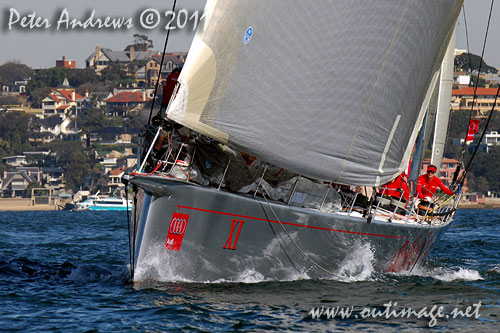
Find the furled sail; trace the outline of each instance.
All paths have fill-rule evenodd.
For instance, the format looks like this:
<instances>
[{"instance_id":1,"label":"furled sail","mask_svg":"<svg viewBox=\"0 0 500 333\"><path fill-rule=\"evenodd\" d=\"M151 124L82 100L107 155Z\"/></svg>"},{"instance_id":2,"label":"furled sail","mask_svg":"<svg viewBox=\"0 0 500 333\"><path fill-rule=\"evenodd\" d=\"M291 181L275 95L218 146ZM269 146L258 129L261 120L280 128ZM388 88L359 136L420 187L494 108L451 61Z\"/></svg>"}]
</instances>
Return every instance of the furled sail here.
<instances>
[{"instance_id":1,"label":"furled sail","mask_svg":"<svg viewBox=\"0 0 500 333\"><path fill-rule=\"evenodd\" d=\"M405 169L424 111L421 105L430 98L431 85L437 81L437 74L463 0L376 0L281 1L257 0L247 1L209 0L205 9L206 17L193 42L179 80L180 88L168 111L168 117L199 132L256 156L265 161L303 175L345 184L374 185L387 182Z\"/></svg>"},{"instance_id":2,"label":"furled sail","mask_svg":"<svg viewBox=\"0 0 500 333\"><path fill-rule=\"evenodd\" d=\"M431 163L438 167L437 174L439 177L439 171L446 143L446 138L448 129L448 125L451 106L450 103L452 92L453 81L454 63L455 37L455 32L450 40L442 65L439 89L439 93L433 141Z\"/></svg>"}]
</instances>

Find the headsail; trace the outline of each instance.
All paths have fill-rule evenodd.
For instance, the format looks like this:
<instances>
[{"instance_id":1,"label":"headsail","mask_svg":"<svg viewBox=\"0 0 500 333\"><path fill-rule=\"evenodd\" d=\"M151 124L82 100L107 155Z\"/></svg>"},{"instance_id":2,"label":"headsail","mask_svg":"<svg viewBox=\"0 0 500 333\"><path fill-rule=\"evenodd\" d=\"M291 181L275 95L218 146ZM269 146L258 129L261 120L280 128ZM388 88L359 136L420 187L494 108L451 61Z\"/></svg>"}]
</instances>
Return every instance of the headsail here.
<instances>
[{"instance_id":1,"label":"headsail","mask_svg":"<svg viewBox=\"0 0 500 333\"><path fill-rule=\"evenodd\" d=\"M463 0L354 1L350 0L320 1L253 1L209 0L206 7L206 20L194 40L180 78L181 87L167 114L170 118L201 133L222 141L256 156L265 161L307 176L345 184L372 185L389 181L405 168L416 132L416 124L423 119L422 105L435 78L462 4Z\"/></svg>"}]
</instances>

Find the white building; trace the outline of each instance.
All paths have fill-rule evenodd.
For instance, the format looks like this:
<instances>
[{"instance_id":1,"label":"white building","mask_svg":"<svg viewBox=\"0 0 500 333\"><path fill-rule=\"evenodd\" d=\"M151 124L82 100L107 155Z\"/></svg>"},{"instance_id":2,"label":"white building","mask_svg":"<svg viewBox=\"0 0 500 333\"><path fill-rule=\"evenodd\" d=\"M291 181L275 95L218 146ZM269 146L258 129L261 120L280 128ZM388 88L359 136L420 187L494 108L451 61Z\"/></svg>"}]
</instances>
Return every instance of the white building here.
<instances>
[{"instance_id":1,"label":"white building","mask_svg":"<svg viewBox=\"0 0 500 333\"><path fill-rule=\"evenodd\" d=\"M71 88L67 79L65 79L61 88L55 89L45 98L42 101L42 107L44 116L63 115L77 115L82 109L84 97L76 93L75 88Z\"/></svg>"},{"instance_id":2,"label":"white building","mask_svg":"<svg viewBox=\"0 0 500 333\"><path fill-rule=\"evenodd\" d=\"M485 134L484 139L483 137L482 143L487 145L490 146L496 145L500 145L500 134L496 131L492 131L490 132Z\"/></svg>"}]
</instances>

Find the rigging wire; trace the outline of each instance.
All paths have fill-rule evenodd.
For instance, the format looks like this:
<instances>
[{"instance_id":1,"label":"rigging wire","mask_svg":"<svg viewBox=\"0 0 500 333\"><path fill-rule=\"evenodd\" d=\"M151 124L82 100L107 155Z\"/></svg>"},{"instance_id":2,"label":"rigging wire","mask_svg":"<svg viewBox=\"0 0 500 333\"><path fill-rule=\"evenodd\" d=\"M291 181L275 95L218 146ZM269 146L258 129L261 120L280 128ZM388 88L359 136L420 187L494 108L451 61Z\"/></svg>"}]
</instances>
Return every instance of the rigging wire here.
<instances>
[{"instance_id":1,"label":"rigging wire","mask_svg":"<svg viewBox=\"0 0 500 333\"><path fill-rule=\"evenodd\" d=\"M147 125L149 126L151 121L153 111L155 103L158 87L160 81L163 64L169 38L169 36L171 29L168 29L167 34L165 41L161 60L160 65L160 67L157 80L155 86L155 87L152 104ZM174 0L172 10L172 12L175 12L176 2L176 0Z\"/></svg>"},{"instance_id":2,"label":"rigging wire","mask_svg":"<svg viewBox=\"0 0 500 333\"><path fill-rule=\"evenodd\" d=\"M472 64L470 50L469 42L468 29L467 21L466 16L465 8L465 4L463 4L462 8L463 12L464 22L465 28L466 40L468 59L468 73L470 74L472 70Z\"/></svg>"},{"instance_id":3,"label":"rigging wire","mask_svg":"<svg viewBox=\"0 0 500 333\"><path fill-rule=\"evenodd\" d=\"M483 44L477 76L473 91L474 91L469 117L467 124L467 128L463 145L462 144L461 158L463 163L465 159L465 155L467 139L468 128L471 120L474 107L477 97L477 90L479 82L479 76L483 64L483 60L491 19L494 2L494 0L491 0L490 8L486 30L484 39ZM477 152L479 148L479 144L483 138L487 129L489 123L491 119L496 103L498 96L499 90L497 92L493 106L485 126L482 132L479 142L476 146L473 153L466 166L459 180L461 187L465 181L465 177ZM465 6L463 6L465 26L467 41L467 48L469 48L468 31L467 25L465 17ZM457 177L461 167L460 163L455 172L454 179ZM468 49L469 61L469 65L470 71L472 68L470 54L470 50Z\"/></svg>"},{"instance_id":4,"label":"rigging wire","mask_svg":"<svg viewBox=\"0 0 500 333\"><path fill-rule=\"evenodd\" d=\"M491 0L491 5L487 25L486 29L485 36L483 43L482 51L477 75L476 80L474 83L473 90L474 91L473 98L469 115L469 120L467 125L468 127L471 119L472 119L472 115L474 108L475 103L477 99L477 90L479 82L479 76L483 63L483 59L486 46L486 43L488 35L492 12L494 1L495 0ZM472 65L470 55L470 51L468 48L469 62L469 66L472 73ZM462 156L466 149L466 138L462 147ZM467 28L466 24L467 47L469 47L468 35ZM465 16L465 5L464 8L464 18ZM467 131L466 134L467 137Z\"/></svg>"},{"instance_id":5,"label":"rigging wire","mask_svg":"<svg viewBox=\"0 0 500 333\"><path fill-rule=\"evenodd\" d=\"M466 16L465 6L465 2L462 7L464 20L466 39L467 50L468 60L468 72L469 76L471 75L472 71L472 65L470 49L469 41L468 28ZM463 163L464 158L465 148L466 142L465 140L462 146L461 155L461 159ZM472 116L472 111L471 113L470 111L468 120L467 125L470 123ZM458 175L459 169L457 165L456 176L454 177L455 181ZM476 89L475 91L474 89L474 97L475 95ZM478 79L477 82L479 81Z\"/></svg>"},{"instance_id":6,"label":"rigging wire","mask_svg":"<svg viewBox=\"0 0 500 333\"><path fill-rule=\"evenodd\" d=\"M483 139L495 109L500 91L500 84L497 90L494 102L486 123L479 140L477 145L476 145L472 155L464 171L463 175L460 180L460 185L463 185L464 180L465 182L465 177L469 169L478 150L480 145L480 143Z\"/></svg>"}]
</instances>

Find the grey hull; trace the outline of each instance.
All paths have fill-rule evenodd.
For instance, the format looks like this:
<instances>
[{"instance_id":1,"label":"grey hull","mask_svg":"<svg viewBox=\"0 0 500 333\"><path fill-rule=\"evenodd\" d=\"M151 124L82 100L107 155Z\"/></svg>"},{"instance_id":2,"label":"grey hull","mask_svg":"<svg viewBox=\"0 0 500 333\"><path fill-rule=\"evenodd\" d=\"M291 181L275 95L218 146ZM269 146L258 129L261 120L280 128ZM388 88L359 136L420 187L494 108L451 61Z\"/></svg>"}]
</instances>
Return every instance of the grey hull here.
<instances>
[{"instance_id":1,"label":"grey hull","mask_svg":"<svg viewBox=\"0 0 500 333\"><path fill-rule=\"evenodd\" d=\"M413 269L416 264L426 258L435 243L449 226L451 219L446 223L435 225L412 223L392 223L376 218L369 223L359 214L350 216L345 212L327 213L275 203L259 198L239 195L173 179L151 176L134 176L130 182L138 187L134 214L136 223L135 238L135 281L147 279L163 280L215 281L219 280L236 281L255 278L264 279L326 278L352 274L368 265L376 272L394 272Z\"/></svg>"}]
</instances>

